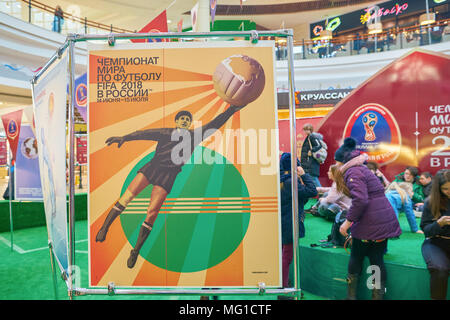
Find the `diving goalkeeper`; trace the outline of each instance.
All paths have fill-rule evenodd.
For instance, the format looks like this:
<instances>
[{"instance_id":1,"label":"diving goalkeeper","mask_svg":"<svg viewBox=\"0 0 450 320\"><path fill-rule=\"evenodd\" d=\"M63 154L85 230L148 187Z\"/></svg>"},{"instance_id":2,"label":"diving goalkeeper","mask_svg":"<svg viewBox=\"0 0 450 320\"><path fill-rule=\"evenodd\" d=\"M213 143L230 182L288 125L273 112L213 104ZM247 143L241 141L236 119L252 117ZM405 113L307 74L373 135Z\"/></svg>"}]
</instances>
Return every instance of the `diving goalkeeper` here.
<instances>
[{"instance_id":1,"label":"diving goalkeeper","mask_svg":"<svg viewBox=\"0 0 450 320\"><path fill-rule=\"evenodd\" d=\"M123 194L110 211L96 236L96 242L103 242L113 221L121 214L132 200L149 185L153 185L146 218L141 226L135 247L131 251L127 263L128 268L134 268L139 252L149 235L162 205L171 190L176 178L182 167L190 158L196 146L225 124L225 122L244 106L240 107L231 105L230 107L207 124L193 130L189 129L192 123L192 114L187 111L179 111L175 117L175 128L168 128L152 129L137 131L121 137L109 137L105 143L109 146L116 143L119 149L123 143L135 140L150 140L157 141L157 144L154 157L140 169ZM180 149L177 153L173 151Z\"/></svg>"}]
</instances>

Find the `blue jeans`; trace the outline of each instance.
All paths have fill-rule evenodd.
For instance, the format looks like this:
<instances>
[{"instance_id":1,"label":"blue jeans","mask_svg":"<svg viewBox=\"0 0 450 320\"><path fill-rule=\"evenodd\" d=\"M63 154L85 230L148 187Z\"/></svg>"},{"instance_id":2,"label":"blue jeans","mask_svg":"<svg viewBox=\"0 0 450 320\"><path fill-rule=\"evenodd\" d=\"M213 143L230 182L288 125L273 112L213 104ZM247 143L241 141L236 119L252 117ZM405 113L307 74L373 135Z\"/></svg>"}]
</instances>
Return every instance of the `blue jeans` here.
<instances>
[{"instance_id":1,"label":"blue jeans","mask_svg":"<svg viewBox=\"0 0 450 320\"><path fill-rule=\"evenodd\" d=\"M52 31L60 33L61 31L61 27L62 21L61 17L55 16L54 18Z\"/></svg>"},{"instance_id":2,"label":"blue jeans","mask_svg":"<svg viewBox=\"0 0 450 320\"><path fill-rule=\"evenodd\" d=\"M319 215L327 219L327 220L334 221L334 219L339 212L343 210L337 204L333 203L325 203L327 202L324 203L319 205L318 210Z\"/></svg>"},{"instance_id":3,"label":"blue jeans","mask_svg":"<svg viewBox=\"0 0 450 320\"><path fill-rule=\"evenodd\" d=\"M430 239L426 239L422 245L422 254L430 274L430 287L431 299L445 300L447 295L448 281L450 266L450 240L437 238L432 238Z\"/></svg>"}]
</instances>

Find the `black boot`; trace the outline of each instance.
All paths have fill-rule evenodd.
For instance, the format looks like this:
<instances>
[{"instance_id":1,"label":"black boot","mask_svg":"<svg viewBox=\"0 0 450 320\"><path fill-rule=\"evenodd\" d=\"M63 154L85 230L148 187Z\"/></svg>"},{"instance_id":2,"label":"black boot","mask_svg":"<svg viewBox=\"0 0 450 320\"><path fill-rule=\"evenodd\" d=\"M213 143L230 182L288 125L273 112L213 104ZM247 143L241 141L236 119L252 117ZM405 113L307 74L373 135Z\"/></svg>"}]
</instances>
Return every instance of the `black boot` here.
<instances>
[{"instance_id":1,"label":"black boot","mask_svg":"<svg viewBox=\"0 0 450 320\"><path fill-rule=\"evenodd\" d=\"M357 300L357 290L358 286L359 274L348 274L347 281L347 296L346 300Z\"/></svg>"},{"instance_id":2,"label":"black boot","mask_svg":"<svg viewBox=\"0 0 450 320\"><path fill-rule=\"evenodd\" d=\"M386 288L385 284L382 283L379 289L375 288L372 289L372 300L382 300L384 299L384 295L386 291Z\"/></svg>"},{"instance_id":3,"label":"black boot","mask_svg":"<svg viewBox=\"0 0 450 320\"><path fill-rule=\"evenodd\" d=\"M130 255L127 261L127 265L129 269L133 268L137 260L137 258L142 247L144 243L148 237L151 231L152 227L148 225L144 222L141 227L135 247L131 250Z\"/></svg>"},{"instance_id":4,"label":"black boot","mask_svg":"<svg viewBox=\"0 0 450 320\"><path fill-rule=\"evenodd\" d=\"M105 239L110 226L117 217L122 213L125 208L120 203L116 202L114 206L110 211L107 216L102 226L98 232L96 236L96 242L103 242Z\"/></svg>"}]
</instances>

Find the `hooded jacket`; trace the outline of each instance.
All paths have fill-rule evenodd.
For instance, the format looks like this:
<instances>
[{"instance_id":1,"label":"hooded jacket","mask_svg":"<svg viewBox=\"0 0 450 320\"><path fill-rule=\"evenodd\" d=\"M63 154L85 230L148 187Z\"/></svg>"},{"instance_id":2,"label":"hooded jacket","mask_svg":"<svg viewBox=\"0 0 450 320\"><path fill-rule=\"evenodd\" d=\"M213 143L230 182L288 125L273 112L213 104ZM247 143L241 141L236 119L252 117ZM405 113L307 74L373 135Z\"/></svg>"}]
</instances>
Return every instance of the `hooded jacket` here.
<instances>
[{"instance_id":1,"label":"hooded jacket","mask_svg":"<svg viewBox=\"0 0 450 320\"><path fill-rule=\"evenodd\" d=\"M308 156L308 151L311 151L311 154L317 151L321 148L321 143L318 141L324 137L320 133L314 132L306 137L302 145L301 152L301 165L305 172L313 176L319 177L320 173L320 164L312 156ZM310 146L309 140L312 144Z\"/></svg>"},{"instance_id":2,"label":"hooded jacket","mask_svg":"<svg viewBox=\"0 0 450 320\"><path fill-rule=\"evenodd\" d=\"M400 212L404 212L412 232L418 232L418 227L416 221L415 215L413 209L413 204L411 198L407 195L402 203L401 195L395 190L389 190L385 193L387 198L393 208L397 218Z\"/></svg>"},{"instance_id":3,"label":"hooded jacket","mask_svg":"<svg viewBox=\"0 0 450 320\"><path fill-rule=\"evenodd\" d=\"M281 207L282 240L283 245L293 243L293 231L292 208L292 186L291 163L291 153L283 153L280 160L280 185ZM304 184L297 177L297 173L293 173L297 181L298 191L298 210L299 232L299 238L305 237L304 218L304 206L308 199L317 195L317 191L314 183L311 177L306 173L300 177ZM300 163L297 159L297 164L299 167Z\"/></svg>"},{"instance_id":4,"label":"hooded jacket","mask_svg":"<svg viewBox=\"0 0 450 320\"><path fill-rule=\"evenodd\" d=\"M352 204L345 218L353 223L350 229L353 238L364 240L379 240L397 237L401 234L400 225L393 209L385 195L384 189L378 177L376 176L363 164L368 156L364 154L360 155L359 151L355 150L349 154L348 158L342 168L344 175L344 180L350 192L352 200Z\"/></svg>"}]
</instances>

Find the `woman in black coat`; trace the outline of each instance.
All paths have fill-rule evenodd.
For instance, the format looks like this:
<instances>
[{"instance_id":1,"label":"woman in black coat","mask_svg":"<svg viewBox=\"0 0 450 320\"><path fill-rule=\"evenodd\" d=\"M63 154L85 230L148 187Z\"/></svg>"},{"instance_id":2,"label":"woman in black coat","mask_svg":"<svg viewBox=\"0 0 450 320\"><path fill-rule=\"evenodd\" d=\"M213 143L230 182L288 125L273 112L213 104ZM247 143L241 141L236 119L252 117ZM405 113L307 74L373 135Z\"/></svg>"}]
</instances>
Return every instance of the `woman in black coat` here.
<instances>
[{"instance_id":1,"label":"woman in black coat","mask_svg":"<svg viewBox=\"0 0 450 320\"><path fill-rule=\"evenodd\" d=\"M321 144L318 140L323 138L319 133L314 133L312 124L306 124L303 126L303 130L307 136L306 137L303 143L301 151L301 165L305 172L309 174L312 178L317 188L322 186L319 181L320 169L320 164L313 158L312 154L317 151L321 148Z\"/></svg>"},{"instance_id":2,"label":"woman in black coat","mask_svg":"<svg viewBox=\"0 0 450 320\"><path fill-rule=\"evenodd\" d=\"M431 194L426 200L424 206L424 210L421 219L420 227L424 232L426 238L422 246L422 254L430 274L430 287L431 299L438 300L446 300L448 284L448 279L450 268L450 169L440 169L433 179Z\"/></svg>"}]
</instances>

